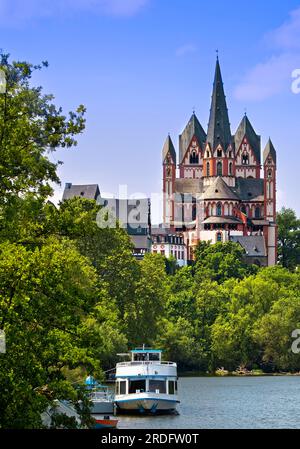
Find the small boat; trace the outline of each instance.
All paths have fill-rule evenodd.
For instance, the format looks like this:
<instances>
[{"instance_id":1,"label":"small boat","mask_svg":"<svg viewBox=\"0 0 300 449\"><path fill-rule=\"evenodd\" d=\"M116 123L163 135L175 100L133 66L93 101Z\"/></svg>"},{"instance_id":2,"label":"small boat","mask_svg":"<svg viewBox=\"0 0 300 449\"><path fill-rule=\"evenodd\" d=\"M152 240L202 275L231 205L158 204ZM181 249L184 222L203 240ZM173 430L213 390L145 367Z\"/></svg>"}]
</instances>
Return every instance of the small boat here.
<instances>
[{"instance_id":1,"label":"small boat","mask_svg":"<svg viewBox=\"0 0 300 449\"><path fill-rule=\"evenodd\" d=\"M116 383L115 402L118 412L134 412L155 414L164 412L165 413L175 412L177 404L179 403L177 391L177 365L175 362L161 361L162 351L155 349L146 349L143 345L143 348L138 348L130 351L131 361L117 363L116 368Z\"/></svg>"},{"instance_id":2,"label":"small boat","mask_svg":"<svg viewBox=\"0 0 300 449\"><path fill-rule=\"evenodd\" d=\"M117 428L118 420L109 416L103 416L103 418L94 418L96 422L95 426L94 427L95 429L110 428Z\"/></svg>"},{"instance_id":3,"label":"small boat","mask_svg":"<svg viewBox=\"0 0 300 449\"><path fill-rule=\"evenodd\" d=\"M89 396L92 403L91 412L92 415L103 414L107 415L114 414L114 399L113 394L109 391L108 387L100 384L91 376L87 376L85 383L87 390L89 390L90 394Z\"/></svg>"}]
</instances>

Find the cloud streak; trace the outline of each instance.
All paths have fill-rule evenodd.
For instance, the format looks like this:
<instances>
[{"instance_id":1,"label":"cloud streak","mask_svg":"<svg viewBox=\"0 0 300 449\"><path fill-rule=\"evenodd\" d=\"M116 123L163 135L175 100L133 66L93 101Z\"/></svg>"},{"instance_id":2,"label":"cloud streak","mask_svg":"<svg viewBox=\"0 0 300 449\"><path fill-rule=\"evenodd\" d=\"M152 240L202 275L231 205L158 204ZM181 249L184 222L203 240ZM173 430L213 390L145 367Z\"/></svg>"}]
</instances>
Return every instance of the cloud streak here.
<instances>
[{"instance_id":1,"label":"cloud streak","mask_svg":"<svg viewBox=\"0 0 300 449\"><path fill-rule=\"evenodd\" d=\"M300 67L300 7L290 13L288 20L279 27L266 34L265 39L271 47L273 54L266 61L259 63L247 72L244 77L234 90L234 94L237 99L243 101L261 101L271 97L291 88L292 80L292 73L295 69Z\"/></svg>"},{"instance_id":2,"label":"cloud streak","mask_svg":"<svg viewBox=\"0 0 300 449\"><path fill-rule=\"evenodd\" d=\"M182 57L188 54L195 53L197 50L196 46L192 44L186 44L181 46L176 49L176 56L181 57Z\"/></svg>"},{"instance_id":3,"label":"cloud streak","mask_svg":"<svg viewBox=\"0 0 300 449\"><path fill-rule=\"evenodd\" d=\"M101 15L122 16L132 16L138 13L151 0L25 0L0 0L0 24L8 26L22 24L34 19L61 16L68 16L73 13L90 12Z\"/></svg>"}]
</instances>

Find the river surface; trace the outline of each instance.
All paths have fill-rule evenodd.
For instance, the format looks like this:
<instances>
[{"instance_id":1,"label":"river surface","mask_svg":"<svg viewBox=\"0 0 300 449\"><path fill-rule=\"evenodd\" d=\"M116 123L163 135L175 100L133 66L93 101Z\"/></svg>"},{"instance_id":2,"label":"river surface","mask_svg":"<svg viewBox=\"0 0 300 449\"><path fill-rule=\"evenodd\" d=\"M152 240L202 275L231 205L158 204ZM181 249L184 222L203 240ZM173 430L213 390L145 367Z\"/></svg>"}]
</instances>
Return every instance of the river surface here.
<instances>
[{"instance_id":1,"label":"river surface","mask_svg":"<svg viewBox=\"0 0 300 449\"><path fill-rule=\"evenodd\" d=\"M179 415L149 416L118 416L120 429L160 429L187 429L246 428L250 429L257 428L300 428L300 377L294 376L285 376L281 377L187 377L179 379L179 398L181 403L178 407Z\"/></svg>"}]
</instances>

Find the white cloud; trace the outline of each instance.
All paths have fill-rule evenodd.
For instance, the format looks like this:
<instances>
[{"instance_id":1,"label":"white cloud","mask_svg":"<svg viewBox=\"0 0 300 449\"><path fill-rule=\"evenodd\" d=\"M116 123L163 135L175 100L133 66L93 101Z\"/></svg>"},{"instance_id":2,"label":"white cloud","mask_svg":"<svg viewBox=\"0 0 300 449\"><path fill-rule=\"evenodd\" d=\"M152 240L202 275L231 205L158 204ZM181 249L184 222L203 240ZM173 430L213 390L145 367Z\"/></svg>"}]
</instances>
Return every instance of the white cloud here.
<instances>
[{"instance_id":1,"label":"white cloud","mask_svg":"<svg viewBox=\"0 0 300 449\"><path fill-rule=\"evenodd\" d=\"M258 64L249 70L241 81L236 87L234 93L237 99L243 101L260 101L271 97L284 91L290 91L293 80L292 73L295 69L300 68L300 7L290 13L290 18L279 27L267 33L265 37L272 49L274 54L265 61Z\"/></svg>"},{"instance_id":2,"label":"white cloud","mask_svg":"<svg viewBox=\"0 0 300 449\"><path fill-rule=\"evenodd\" d=\"M266 37L267 41L269 41L271 45L275 45L279 48L287 50L296 49L300 49L300 7L297 9L292 11L288 20L279 27L271 32L267 33Z\"/></svg>"},{"instance_id":3,"label":"white cloud","mask_svg":"<svg viewBox=\"0 0 300 449\"><path fill-rule=\"evenodd\" d=\"M258 64L247 73L244 78L236 87L234 93L235 96L238 100L257 101L263 100L279 93L285 90L290 90L292 85L292 73L296 67L300 67L300 54L284 53L277 56L273 56L266 61Z\"/></svg>"},{"instance_id":4,"label":"white cloud","mask_svg":"<svg viewBox=\"0 0 300 449\"><path fill-rule=\"evenodd\" d=\"M25 0L0 0L0 24L9 26L26 22L31 19L56 16L67 15L74 13L83 11L92 12L97 14L101 14L117 16L131 16L139 12L150 0Z\"/></svg>"},{"instance_id":5,"label":"white cloud","mask_svg":"<svg viewBox=\"0 0 300 449\"><path fill-rule=\"evenodd\" d=\"M196 46L192 44L186 44L181 46L176 49L176 55L180 57L187 55L185 54L195 53L197 50Z\"/></svg>"}]
</instances>

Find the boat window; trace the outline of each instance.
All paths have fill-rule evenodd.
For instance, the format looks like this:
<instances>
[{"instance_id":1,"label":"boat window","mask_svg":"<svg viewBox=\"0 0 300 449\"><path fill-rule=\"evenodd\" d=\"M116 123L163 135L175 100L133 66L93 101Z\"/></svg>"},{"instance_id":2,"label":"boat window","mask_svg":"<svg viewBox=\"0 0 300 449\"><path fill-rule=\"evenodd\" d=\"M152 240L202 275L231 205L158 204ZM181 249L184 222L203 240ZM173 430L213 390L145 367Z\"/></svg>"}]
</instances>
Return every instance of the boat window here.
<instances>
[{"instance_id":1,"label":"boat window","mask_svg":"<svg viewBox=\"0 0 300 449\"><path fill-rule=\"evenodd\" d=\"M150 392L159 393L166 393L166 382L161 380L149 380L149 390Z\"/></svg>"},{"instance_id":2,"label":"boat window","mask_svg":"<svg viewBox=\"0 0 300 449\"><path fill-rule=\"evenodd\" d=\"M130 380L129 383L129 394L133 394L137 392L145 392L146 388L146 381L144 380Z\"/></svg>"},{"instance_id":3,"label":"boat window","mask_svg":"<svg viewBox=\"0 0 300 449\"><path fill-rule=\"evenodd\" d=\"M147 354L145 353L137 353L135 354L134 355L134 361L146 361L147 359Z\"/></svg>"},{"instance_id":4,"label":"boat window","mask_svg":"<svg viewBox=\"0 0 300 449\"><path fill-rule=\"evenodd\" d=\"M126 394L126 381L120 381L119 385L119 389L120 393L118 394Z\"/></svg>"},{"instance_id":5,"label":"boat window","mask_svg":"<svg viewBox=\"0 0 300 449\"><path fill-rule=\"evenodd\" d=\"M177 394L178 388L177 381L175 381L175 394Z\"/></svg>"},{"instance_id":6,"label":"boat window","mask_svg":"<svg viewBox=\"0 0 300 449\"><path fill-rule=\"evenodd\" d=\"M149 353L149 360L152 361L159 361L159 354L157 353Z\"/></svg>"},{"instance_id":7,"label":"boat window","mask_svg":"<svg viewBox=\"0 0 300 449\"><path fill-rule=\"evenodd\" d=\"M171 394L175 394L175 381L168 381L168 393Z\"/></svg>"}]
</instances>

